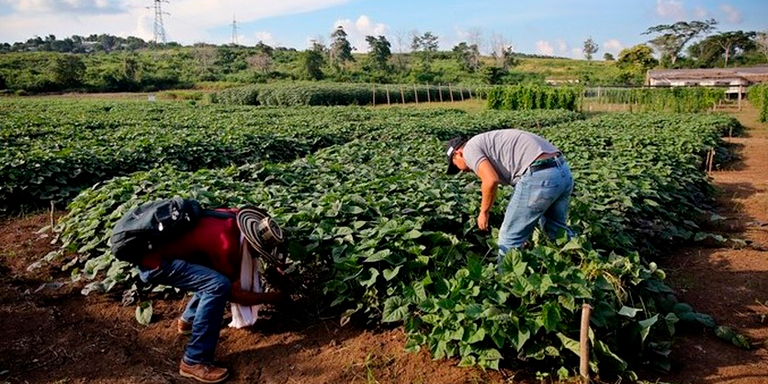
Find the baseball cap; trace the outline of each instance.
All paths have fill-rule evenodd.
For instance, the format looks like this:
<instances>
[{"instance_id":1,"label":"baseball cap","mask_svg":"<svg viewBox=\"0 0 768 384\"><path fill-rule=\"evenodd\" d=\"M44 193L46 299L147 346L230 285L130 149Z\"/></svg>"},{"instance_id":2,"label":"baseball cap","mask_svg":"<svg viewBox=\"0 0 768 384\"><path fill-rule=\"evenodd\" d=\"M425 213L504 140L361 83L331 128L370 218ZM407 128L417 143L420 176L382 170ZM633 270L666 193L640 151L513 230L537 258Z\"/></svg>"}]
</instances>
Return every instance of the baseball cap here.
<instances>
[{"instance_id":1,"label":"baseball cap","mask_svg":"<svg viewBox=\"0 0 768 384\"><path fill-rule=\"evenodd\" d=\"M460 169L453 164L452 157L455 151L467 142L468 139L460 136L458 136L451 139L447 142L446 149L446 158L448 167L446 174L451 175L456 174L460 172Z\"/></svg>"}]
</instances>

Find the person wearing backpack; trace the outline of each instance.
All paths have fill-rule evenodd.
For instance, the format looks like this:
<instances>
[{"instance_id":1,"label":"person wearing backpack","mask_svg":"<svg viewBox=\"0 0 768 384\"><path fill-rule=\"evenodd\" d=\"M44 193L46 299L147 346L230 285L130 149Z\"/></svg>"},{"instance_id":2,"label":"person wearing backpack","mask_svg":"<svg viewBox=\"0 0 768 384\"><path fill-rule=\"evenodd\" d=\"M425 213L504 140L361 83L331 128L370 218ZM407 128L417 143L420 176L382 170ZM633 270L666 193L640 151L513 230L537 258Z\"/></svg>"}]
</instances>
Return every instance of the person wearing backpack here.
<instances>
[{"instance_id":1,"label":"person wearing backpack","mask_svg":"<svg viewBox=\"0 0 768 384\"><path fill-rule=\"evenodd\" d=\"M257 293L241 289L238 275L244 246L259 254L275 255L276 246L272 249L259 236L271 231L246 230L241 232L241 225L259 226L264 220L254 220L236 209L227 208L210 211L188 208L189 201L163 201L148 203L125 215L116 226L111 240L113 251L119 258L131 257L138 267L140 279L146 283L166 285L194 293L177 323L177 332L191 335L178 369L180 375L206 383L220 383L229 377L229 369L214 365L214 357L226 304L230 301L247 306L278 303L284 298L280 292ZM143 244L143 248L134 245L126 248L125 243ZM146 249L142 256L135 256L139 249ZM163 232L171 238L160 239ZM125 249L131 249L133 253L130 257ZM125 224L136 220L140 224ZM275 226L280 236L279 227Z\"/></svg>"}]
</instances>

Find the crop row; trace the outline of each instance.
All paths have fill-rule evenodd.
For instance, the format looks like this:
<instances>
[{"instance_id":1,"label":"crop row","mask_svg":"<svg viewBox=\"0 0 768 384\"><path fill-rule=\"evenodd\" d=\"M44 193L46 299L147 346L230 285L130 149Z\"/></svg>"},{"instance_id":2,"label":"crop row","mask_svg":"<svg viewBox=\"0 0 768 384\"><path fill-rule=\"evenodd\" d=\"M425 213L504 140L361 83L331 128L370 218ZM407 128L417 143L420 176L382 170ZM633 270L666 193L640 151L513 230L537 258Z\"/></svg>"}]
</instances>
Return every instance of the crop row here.
<instances>
[{"instance_id":1,"label":"crop row","mask_svg":"<svg viewBox=\"0 0 768 384\"><path fill-rule=\"evenodd\" d=\"M476 231L474 221L479 203L479 183L471 175L444 176L443 135L481 131L481 125L453 125L455 132L446 131L443 113L420 116L418 129L405 125L395 141L378 135L362 136L322 149L290 162L246 164L236 167L188 172L166 167L114 179L78 195L57 228L63 251L50 254L47 259L63 258L75 276L95 279L86 290L109 290L135 273L127 264L115 261L106 246L110 227L129 208L147 200L175 195L196 198L208 206L254 204L269 208L290 235L290 253L308 286L319 288L313 297L318 310L341 309L385 322L403 322L409 335L409 348L427 347L435 357L459 357L463 364L497 367L502 356L546 362L562 373L575 366L574 341L578 327L576 314L581 303L589 303L596 309L592 321L594 370L626 372L628 368L644 362L664 368L676 322L713 326L712 319L679 302L663 282L664 273L651 264L642 263L637 250L675 240L695 238L709 191L702 165L703 153L721 144L718 137L736 121L717 115L609 115L593 119L531 129L551 140L564 151L574 171L576 187L570 215L579 238L554 242L536 238L534 249L508 254L497 273L493 262L494 236ZM504 204L497 203L492 214L494 228L503 214ZM511 191L503 188L497 200L505 201Z\"/></svg>"},{"instance_id":2,"label":"crop row","mask_svg":"<svg viewBox=\"0 0 768 384\"><path fill-rule=\"evenodd\" d=\"M321 108L263 108L224 106L193 106L177 103L93 102L87 103L61 102L53 103L19 101L0 103L0 211L23 205L68 201L82 189L109 178L166 165L185 170L222 167L257 162L285 162L310 154L322 148L366 137L376 140L395 140L403 135L419 132L444 138L457 132L472 132L508 126L529 127L548 125L580 118L578 114L562 111L471 115L460 111L425 111L409 109ZM425 127L424 121L434 122Z\"/></svg>"}]
</instances>

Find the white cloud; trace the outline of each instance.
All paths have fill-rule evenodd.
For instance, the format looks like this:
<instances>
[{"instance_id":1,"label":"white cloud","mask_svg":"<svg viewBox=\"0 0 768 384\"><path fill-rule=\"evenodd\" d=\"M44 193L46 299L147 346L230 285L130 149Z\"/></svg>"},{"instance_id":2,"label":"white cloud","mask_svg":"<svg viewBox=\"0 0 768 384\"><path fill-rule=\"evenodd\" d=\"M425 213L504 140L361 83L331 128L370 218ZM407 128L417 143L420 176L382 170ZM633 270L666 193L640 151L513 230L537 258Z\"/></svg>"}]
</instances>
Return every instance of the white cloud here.
<instances>
[{"instance_id":1,"label":"white cloud","mask_svg":"<svg viewBox=\"0 0 768 384\"><path fill-rule=\"evenodd\" d=\"M709 17L709 11L706 9L700 6L696 6L694 9L694 15L696 19L705 19Z\"/></svg>"},{"instance_id":2,"label":"white cloud","mask_svg":"<svg viewBox=\"0 0 768 384\"><path fill-rule=\"evenodd\" d=\"M277 41L271 33L263 31L259 31L254 34L254 35L257 41L260 41L265 44L271 46L277 46L279 45Z\"/></svg>"},{"instance_id":3,"label":"white cloud","mask_svg":"<svg viewBox=\"0 0 768 384\"><path fill-rule=\"evenodd\" d=\"M551 44L547 41L540 40L535 43L537 51L537 53L544 55L553 56L554 54L554 50Z\"/></svg>"},{"instance_id":4,"label":"white cloud","mask_svg":"<svg viewBox=\"0 0 768 384\"><path fill-rule=\"evenodd\" d=\"M7 5L10 11L0 15L0 41L12 42L23 41L35 35L42 36L54 34L58 37L99 33L107 33L120 36L136 36L150 41L153 35L154 11L150 0L0 0L0 4ZM252 0L173 0L161 3L167 40L187 44L202 42L221 44L230 43L231 34L224 34L214 39L210 30L230 26L234 14L238 24L251 22L271 17L304 13L344 4L352 0L300 0L260 1L256 6Z\"/></svg>"},{"instance_id":5,"label":"white cloud","mask_svg":"<svg viewBox=\"0 0 768 384\"><path fill-rule=\"evenodd\" d=\"M98 14L120 13L124 11L121 7L106 0L65 0L61 1L51 0L3 0L3 2L8 4L12 10L22 13L53 13Z\"/></svg>"},{"instance_id":6,"label":"white cloud","mask_svg":"<svg viewBox=\"0 0 768 384\"><path fill-rule=\"evenodd\" d=\"M582 48L572 48L570 57L573 58L582 58L584 57L584 53Z\"/></svg>"},{"instance_id":7,"label":"white cloud","mask_svg":"<svg viewBox=\"0 0 768 384\"><path fill-rule=\"evenodd\" d=\"M611 39L605 42L604 42L602 47L604 52L609 52L615 54L616 54L621 51L624 47L622 43L619 40L615 39Z\"/></svg>"},{"instance_id":8,"label":"white cloud","mask_svg":"<svg viewBox=\"0 0 768 384\"><path fill-rule=\"evenodd\" d=\"M681 1L669 0L657 0L656 9L656 13L661 17L665 18L669 18L679 20L685 19L686 15Z\"/></svg>"},{"instance_id":9,"label":"white cloud","mask_svg":"<svg viewBox=\"0 0 768 384\"><path fill-rule=\"evenodd\" d=\"M334 24L331 32L335 31L338 26L341 26L347 34L347 39L353 47L355 47L357 52L367 52L369 48L365 38L367 36L374 36L385 35L388 28L386 24L373 22L367 15L361 15L354 21L347 19L337 20Z\"/></svg>"},{"instance_id":10,"label":"white cloud","mask_svg":"<svg viewBox=\"0 0 768 384\"><path fill-rule=\"evenodd\" d=\"M729 4L724 4L720 6L720 10L725 13L728 21L735 24L739 24L742 20L742 16L740 11L739 11Z\"/></svg>"},{"instance_id":11,"label":"white cloud","mask_svg":"<svg viewBox=\"0 0 768 384\"><path fill-rule=\"evenodd\" d=\"M562 40L558 40L558 50L559 54L564 55L568 52L568 47L567 43L564 40L560 39Z\"/></svg>"}]
</instances>

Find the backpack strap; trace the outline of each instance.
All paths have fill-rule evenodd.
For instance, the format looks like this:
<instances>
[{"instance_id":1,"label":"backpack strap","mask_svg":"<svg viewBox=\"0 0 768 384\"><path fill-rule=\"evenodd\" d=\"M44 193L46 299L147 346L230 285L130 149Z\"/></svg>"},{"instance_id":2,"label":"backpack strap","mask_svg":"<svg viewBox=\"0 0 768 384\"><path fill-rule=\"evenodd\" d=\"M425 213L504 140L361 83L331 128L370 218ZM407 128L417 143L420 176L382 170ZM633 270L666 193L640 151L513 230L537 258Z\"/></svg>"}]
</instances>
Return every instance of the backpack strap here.
<instances>
[{"instance_id":1,"label":"backpack strap","mask_svg":"<svg viewBox=\"0 0 768 384\"><path fill-rule=\"evenodd\" d=\"M233 213L229 212L225 212L205 209L201 211L201 217L209 217L221 219L227 219L234 218L237 216Z\"/></svg>"}]
</instances>

